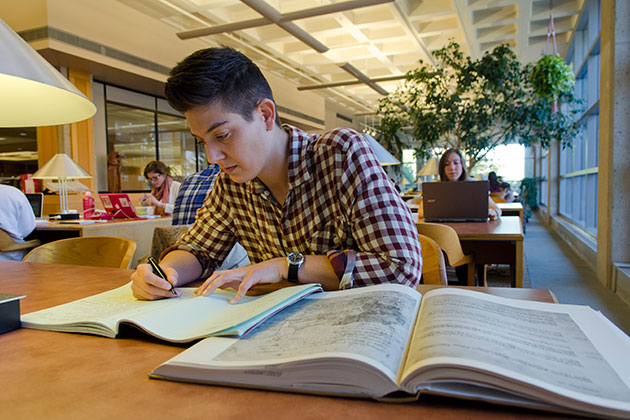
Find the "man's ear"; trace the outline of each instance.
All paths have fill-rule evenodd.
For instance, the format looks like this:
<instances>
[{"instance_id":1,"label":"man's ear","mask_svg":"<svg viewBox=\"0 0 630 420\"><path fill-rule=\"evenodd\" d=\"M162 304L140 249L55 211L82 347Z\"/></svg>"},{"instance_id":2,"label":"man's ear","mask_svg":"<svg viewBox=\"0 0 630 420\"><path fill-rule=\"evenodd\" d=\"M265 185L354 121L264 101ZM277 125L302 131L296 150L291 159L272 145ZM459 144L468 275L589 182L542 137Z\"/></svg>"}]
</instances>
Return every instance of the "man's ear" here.
<instances>
[{"instance_id":1,"label":"man's ear","mask_svg":"<svg viewBox=\"0 0 630 420\"><path fill-rule=\"evenodd\" d=\"M275 123L276 117L276 108L274 103L271 99L267 98L262 98L259 102L256 109L260 112L263 117L265 124L266 128L268 131L272 130Z\"/></svg>"}]
</instances>

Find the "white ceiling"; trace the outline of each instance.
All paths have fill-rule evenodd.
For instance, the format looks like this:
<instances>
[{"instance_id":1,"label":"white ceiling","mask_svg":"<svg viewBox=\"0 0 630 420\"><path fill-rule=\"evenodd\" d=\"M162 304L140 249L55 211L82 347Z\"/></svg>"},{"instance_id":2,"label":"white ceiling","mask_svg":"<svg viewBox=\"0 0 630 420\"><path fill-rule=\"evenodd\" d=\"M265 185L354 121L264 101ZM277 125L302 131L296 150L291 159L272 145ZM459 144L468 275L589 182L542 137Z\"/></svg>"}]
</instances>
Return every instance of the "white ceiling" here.
<instances>
[{"instance_id":1,"label":"white ceiling","mask_svg":"<svg viewBox=\"0 0 630 420\"><path fill-rule=\"evenodd\" d=\"M301 87L358 80L342 67L346 63L371 79L400 76L418 66L418 60L432 62L431 52L442 47L452 38L460 44L465 52L475 58L501 43L507 43L518 55L522 62L536 61L545 51L550 12L553 12L558 49L562 55L576 23L584 0L400 0L329 14L283 22L282 18L291 13L341 3L357 4L356 0L117 0L122 3L171 26L174 33L252 20L261 20L261 7L266 7L268 16L298 31L327 51L320 52L274 23L201 37L210 46L228 45L242 51L267 72L271 72ZM317 91L338 103L356 115L374 112L382 92L393 92L400 80L378 81L377 91L364 83L321 89Z\"/></svg>"}]
</instances>

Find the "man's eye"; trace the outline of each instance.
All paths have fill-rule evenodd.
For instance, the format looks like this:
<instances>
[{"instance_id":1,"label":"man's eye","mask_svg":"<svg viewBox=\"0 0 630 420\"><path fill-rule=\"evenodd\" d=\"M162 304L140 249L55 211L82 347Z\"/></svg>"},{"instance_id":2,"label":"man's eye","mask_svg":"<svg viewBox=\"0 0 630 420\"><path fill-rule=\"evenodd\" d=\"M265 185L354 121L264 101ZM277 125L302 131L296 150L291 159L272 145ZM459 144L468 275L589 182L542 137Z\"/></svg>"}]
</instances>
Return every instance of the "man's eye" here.
<instances>
[{"instance_id":1,"label":"man's eye","mask_svg":"<svg viewBox=\"0 0 630 420\"><path fill-rule=\"evenodd\" d=\"M219 133L221 134L216 134L215 137L217 141L223 141L229 137L229 133Z\"/></svg>"}]
</instances>

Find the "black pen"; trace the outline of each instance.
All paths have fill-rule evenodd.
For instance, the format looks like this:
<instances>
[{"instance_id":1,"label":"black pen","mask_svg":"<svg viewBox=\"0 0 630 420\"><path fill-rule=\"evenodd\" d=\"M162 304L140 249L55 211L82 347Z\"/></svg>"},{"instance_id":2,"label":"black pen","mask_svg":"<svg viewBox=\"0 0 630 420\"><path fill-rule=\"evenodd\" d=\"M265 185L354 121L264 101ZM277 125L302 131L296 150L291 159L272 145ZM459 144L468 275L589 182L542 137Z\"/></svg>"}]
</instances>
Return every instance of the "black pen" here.
<instances>
[{"instance_id":1,"label":"black pen","mask_svg":"<svg viewBox=\"0 0 630 420\"><path fill-rule=\"evenodd\" d=\"M155 273L166 281L168 282L166 274L164 272L153 257L149 256L148 260L152 267ZM169 283L171 286L170 290L173 295L177 295L177 293L173 285Z\"/></svg>"}]
</instances>

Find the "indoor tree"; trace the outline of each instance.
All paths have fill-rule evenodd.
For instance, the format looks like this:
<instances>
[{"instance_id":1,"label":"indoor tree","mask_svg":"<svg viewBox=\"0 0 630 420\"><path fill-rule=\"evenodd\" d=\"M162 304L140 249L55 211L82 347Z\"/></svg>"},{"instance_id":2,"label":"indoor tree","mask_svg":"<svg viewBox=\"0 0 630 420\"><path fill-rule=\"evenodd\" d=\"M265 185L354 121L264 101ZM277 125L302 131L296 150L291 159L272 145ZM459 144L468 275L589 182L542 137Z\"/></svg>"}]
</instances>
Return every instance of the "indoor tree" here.
<instances>
[{"instance_id":1,"label":"indoor tree","mask_svg":"<svg viewBox=\"0 0 630 420\"><path fill-rule=\"evenodd\" d=\"M576 132L576 124L572 115L577 102L573 95L574 78L571 69L562 61L564 68L555 60L546 59L544 65L521 65L513 51L506 45L499 45L476 61L464 54L456 42L452 42L435 52L436 66L427 65L421 59L419 68L409 71L404 83L395 91L380 101L378 113L382 117L378 129L384 142L390 151L398 154L402 148L412 148L421 156L428 157L434 150L457 147L467 154L469 170L497 145L517 142L528 146L538 144L547 148L552 141L558 141L564 146L569 145ZM566 105L564 112L552 112L552 104L557 101ZM565 71L559 77L557 70ZM549 70L557 72L549 75Z\"/></svg>"}]
</instances>

